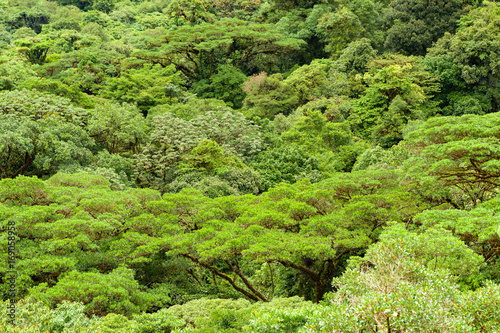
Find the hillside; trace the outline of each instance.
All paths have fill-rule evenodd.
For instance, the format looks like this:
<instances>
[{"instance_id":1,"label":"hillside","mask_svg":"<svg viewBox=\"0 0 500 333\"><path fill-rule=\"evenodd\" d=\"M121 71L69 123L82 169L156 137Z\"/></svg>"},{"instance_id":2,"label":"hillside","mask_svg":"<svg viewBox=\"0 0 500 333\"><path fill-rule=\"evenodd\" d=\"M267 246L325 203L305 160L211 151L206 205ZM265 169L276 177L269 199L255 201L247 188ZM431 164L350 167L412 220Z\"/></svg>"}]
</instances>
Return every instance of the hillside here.
<instances>
[{"instance_id":1,"label":"hillside","mask_svg":"<svg viewBox=\"0 0 500 333\"><path fill-rule=\"evenodd\" d=\"M500 3L447 0L143 0L0 0L0 149L1 297L0 332L131 332L135 333L286 332L500 332L500 175Z\"/></svg>"}]
</instances>

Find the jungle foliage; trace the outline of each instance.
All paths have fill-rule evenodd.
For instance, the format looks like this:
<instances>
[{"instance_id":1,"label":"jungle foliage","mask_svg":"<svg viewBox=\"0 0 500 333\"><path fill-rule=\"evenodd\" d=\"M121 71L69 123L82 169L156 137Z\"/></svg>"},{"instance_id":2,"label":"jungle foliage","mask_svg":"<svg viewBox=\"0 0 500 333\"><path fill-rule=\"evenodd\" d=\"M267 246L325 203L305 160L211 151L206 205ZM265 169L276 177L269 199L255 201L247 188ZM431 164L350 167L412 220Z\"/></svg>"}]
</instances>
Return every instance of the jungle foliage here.
<instances>
[{"instance_id":1,"label":"jungle foliage","mask_svg":"<svg viewBox=\"0 0 500 333\"><path fill-rule=\"evenodd\" d=\"M138 333L183 332L500 332L500 4L488 1L424 0L55 0L0 0L0 296L0 332L134 332ZM8 248L15 241L16 323L11 325L5 309L10 303L11 273Z\"/></svg>"}]
</instances>

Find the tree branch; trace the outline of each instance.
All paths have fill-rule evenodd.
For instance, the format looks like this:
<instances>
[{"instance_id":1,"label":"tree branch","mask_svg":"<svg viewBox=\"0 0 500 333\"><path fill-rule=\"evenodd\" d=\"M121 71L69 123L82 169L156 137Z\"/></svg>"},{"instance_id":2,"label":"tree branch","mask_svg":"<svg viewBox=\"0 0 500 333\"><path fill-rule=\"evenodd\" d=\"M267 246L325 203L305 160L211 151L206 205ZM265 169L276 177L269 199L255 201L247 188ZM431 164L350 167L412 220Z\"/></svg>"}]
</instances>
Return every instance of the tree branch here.
<instances>
[{"instance_id":1,"label":"tree branch","mask_svg":"<svg viewBox=\"0 0 500 333\"><path fill-rule=\"evenodd\" d=\"M183 257L187 258L203 267L207 268L208 269L214 274L229 282L233 288L247 297L252 300L256 302L260 300L258 297L252 294L246 290L236 285L234 280L230 277L227 275L223 273L218 271L215 267L213 267L206 263L188 254L182 254Z\"/></svg>"}]
</instances>

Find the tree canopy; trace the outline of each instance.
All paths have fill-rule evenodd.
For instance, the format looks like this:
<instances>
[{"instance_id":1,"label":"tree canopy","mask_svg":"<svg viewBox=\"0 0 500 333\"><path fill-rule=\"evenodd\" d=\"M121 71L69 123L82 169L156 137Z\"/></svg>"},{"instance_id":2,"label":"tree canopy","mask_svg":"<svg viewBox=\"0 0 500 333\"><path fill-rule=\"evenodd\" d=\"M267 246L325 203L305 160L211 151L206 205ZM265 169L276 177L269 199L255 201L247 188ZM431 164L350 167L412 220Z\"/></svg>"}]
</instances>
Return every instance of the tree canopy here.
<instances>
[{"instance_id":1,"label":"tree canopy","mask_svg":"<svg viewBox=\"0 0 500 333\"><path fill-rule=\"evenodd\" d=\"M500 332L500 200L499 36L500 4L488 1L358 0L0 0L0 303L9 310L0 312L0 331L19 333L88 333L387 332Z\"/></svg>"}]
</instances>

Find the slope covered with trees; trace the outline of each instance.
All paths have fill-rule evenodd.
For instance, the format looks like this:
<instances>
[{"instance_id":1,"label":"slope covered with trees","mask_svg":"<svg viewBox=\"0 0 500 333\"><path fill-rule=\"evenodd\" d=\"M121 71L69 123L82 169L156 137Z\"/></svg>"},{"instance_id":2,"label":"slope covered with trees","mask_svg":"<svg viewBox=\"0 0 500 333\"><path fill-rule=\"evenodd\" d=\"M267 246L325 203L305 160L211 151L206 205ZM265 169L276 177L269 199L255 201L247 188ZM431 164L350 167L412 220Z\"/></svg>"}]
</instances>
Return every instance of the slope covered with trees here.
<instances>
[{"instance_id":1,"label":"slope covered with trees","mask_svg":"<svg viewBox=\"0 0 500 333\"><path fill-rule=\"evenodd\" d=\"M14 332L500 332L500 168L500 4L493 2L402 0L121 0L0 0L0 225L1 331ZM9 307L13 285L17 293L15 325L3 309ZM15 260L15 284L9 261ZM8 250L14 240L15 252Z\"/></svg>"}]
</instances>

